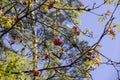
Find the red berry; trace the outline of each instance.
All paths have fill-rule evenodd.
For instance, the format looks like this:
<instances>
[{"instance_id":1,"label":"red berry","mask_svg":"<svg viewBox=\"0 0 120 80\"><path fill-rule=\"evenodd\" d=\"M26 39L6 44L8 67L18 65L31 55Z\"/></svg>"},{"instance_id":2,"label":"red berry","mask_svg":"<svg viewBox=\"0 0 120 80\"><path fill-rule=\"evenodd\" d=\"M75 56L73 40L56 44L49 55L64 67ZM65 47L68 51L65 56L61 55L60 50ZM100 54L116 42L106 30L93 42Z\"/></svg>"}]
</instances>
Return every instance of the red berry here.
<instances>
[{"instance_id":1,"label":"red berry","mask_svg":"<svg viewBox=\"0 0 120 80\"><path fill-rule=\"evenodd\" d=\"M61 26L60 22L57 22L56 26L57 24L57 28L60 28Z\"/></svg>"},{"instance_id":2,"label":"red berry","mask_svg":"<svg viewBox=\"0 0 120 80\"><path fill-rule=\"evenodd\" d=\"M77 30L77 27L75 26L74 25L72 29L75 31Z\"/></svg>"},{"instance_id":3,"label":"red berry","mask_svg":"<svg viewBox=\"0 0 120 80\"><path fill-rule=\"evenodd\" d=\"M50 55L46 55L45 58L46 60L50 58Z\"/></svg>"},{"instance_id":4,"label":"red berry","mask_svg":"<svg viewBox=\"0 0 120 80\"><path fill-rule=\"evenodd\" d=\"M65 51L64 48L61 48L62 51Z\"/></svg>"},{"instance_id":5,"label":"red berry","mask_svg":"<svg viewBox=\"0 0 120 80\"><path fill-rule=\"evenodd\" d=\"M95 52L92 50L91 50L87 52L87 55L90 56Z\"/></svg>"},{"instance_id":6,"label":"red berry","mask_svg":"<svg viewBox=\"0 0 120 80\"><path fill-rule=\"evenodd\" d=\"M115 35L115 31L111 28L109 30L110 34Z\"/></svg>"},{"instance_id":7,"label":"red berry","mask_svg":"<svg viewBox=\"0 0 120 80\"><path fill-rule=\"evenodd\" d=\"M84 7L84 5L81 1L79 4L80 7Z\"/></svg>"},{"instance_id":8,"label":"red berry","mask_svg":"<svg viewBox=\"0 0 120 80\"><path fill-rule=\"evenodd\" d=\"M52 8L54 3L51 3L47 6L49 10L50 9Z\"/></svg>"},{"instance_id":9,"label":"red berry","mask_svg":"<svg viewBox=\"0 0 120 80\"><path fill-rule=\"evenodd\" d=\"M38 76L40 72L41 71L35 70L34 70L33 74L34 76Z\"/></svg>"},{"instance_id":10,"label":"red berry","mask_svg":"<svg viewBox=\"0 0 120 80\"><path fill-rule=\"evenodd\" d=\"M79 35L80 34L80 30L75 26L74 25L72 29L74 30L74 31L76 35Z\"/></svg>"},{"instance_id":11,"label":"red berry","mask_svg":"<svg viewBox=\"0 0 120 80\"><path fill-rule=\"evenodd\" d=\"M62 41L60 38L55 38L54 41L54 45L60 46L63 42Z\"/></svg>"},{"instance_id":12,"label":"red berry","mask_svg":"<svg viewBox=\"0 0 120 80\"><path fill-rule=\"evenodd\" d=\"M20 43L22 43L23 39L21 36L19 39Z\"/></svg>"},{"instance_id":13,"label":"red berry","mask_svg":"<svg viewBox=\"0 0 120 80\"><path fill-rule=\"evenodd\" d=\"M80 30L78 28L76 31L76 35L79 35L80 34Z\"/></svg>"},{"instance_id":14,"label":"red berry","mask_svg":"<svg viewBox=\"0 0 120 80\"><path fill-rule=\"evenodd\" d=\"M15 42L15 40L11 40L10 43L10 45L13 45Z\"/></svg>"},{"instance_id":15,"label":"red berry","mask_svg":"<svg viewBox=\"0 0 120 80\"><path fill-rule=\"evenodd\" d=\"M14 21L17 22L18 21L18 17L14 17Z\"/></svg>"}]
</instances>

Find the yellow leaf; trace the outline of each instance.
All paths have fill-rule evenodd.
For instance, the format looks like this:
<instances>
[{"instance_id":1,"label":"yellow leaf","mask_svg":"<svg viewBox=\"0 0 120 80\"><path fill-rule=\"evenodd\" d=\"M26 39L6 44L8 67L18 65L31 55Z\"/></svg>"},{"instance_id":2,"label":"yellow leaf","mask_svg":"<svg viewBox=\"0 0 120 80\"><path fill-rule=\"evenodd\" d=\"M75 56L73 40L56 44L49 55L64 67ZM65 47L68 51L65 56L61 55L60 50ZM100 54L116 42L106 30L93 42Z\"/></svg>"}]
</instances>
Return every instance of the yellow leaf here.
<instances>
[{"instance_id":1,"label":"yellow leaf","mask_svg":"<svg viewBox=\"0 0 120 80\"><path fill-rule=\"evenodd\" d=\"M81 26L82 25L82 21L79 19L74 19L73 22Z\"/></svg>"},{"instance_id":2,"label":"yellow leaf","mask_svg":"<svg viewBox=\"0 0 120 80\"><path fill-rule=\"evenodd\" d=\"M100 54L99 53L97 58L99 61L99 63L102 63L102 55Z\"/></svg>"},{"instance_id":3,"label":"yellow leaf","mask_svg":"<svg viewBox=\"0 0 120 80\"><path fill-rule=\"evenodd\" d=\"M120 24L115 27L117 27L117 31L120 32Z\"/></svg>"},{"instance_id":4,"label":"yellow leaf","mask_svg":"<svg viewBox=\"0 0 120 80\"><path fill-rule=\"evenodd\" d=\"M84 75L87 80L89 80L90 75L89 74L88 72L85 72Z\"/></svg>"},{"instance_id":5,"label":"yellow leaf","mask_svg":"<svg viewBox=\"0 0 120 80\"><path fill-rule=\"evenodd\" d=\"M0 18L3 14L2 10L1 9L0 12Z\"/></svg>"},{"instance_id":6,"label":"yellow leaf","mask_svg":"<svg viewBox=\"0 0 120 80\"><path fill-rule=\"evenodd\" d=\"M44 9L46 13L49 13L50 12L48 8L47 9L47 5Z\"/></svg>"},{"instance_id":7,"label":"yellow leaf","mask_svg":"<svg viewBox=\"0 0 120 80\"><path fill-rule=\"evenodd\" d=\"M112 4L113 0L104 0L105 2L105 4Z\"/></svg>"},{"instance_id":8,"label":"yellow leaf","mask_svg":"<svg viewBox=\"0 0 120 80\"><path fill-rule=\"evenodd\" d=\"M105 19L105 17L103 16L98 18L98 22L103 22Z\"/></svg>"},{"instance_id":9,"label":"yellow leaf","mask_svg":"<svg viewBox=\"0 0 120 80\"><path fill-rule=\"evenodd\" d=\"M115 39L115 35L109 34L109 36L113 41Z\"/></svg>"},{"instance_id":10,"label":"yellow leaf","mask_svg":"<svg viewBox=\"0 0 120 80\"><path fill-rule=\"evenodd\" d=\"M101 47L101 45L97 45L95 48L96 51L99 51Z\"/></svg>"},{"instance_id":11,"label":"yellow leaf","mask_svg":"<svg viewBox=\"0 0 120 80\"><path fill-rule=\"evenodd\" d=\"M79 36L82 37L83 35L82 31Z\"/></svg>"},{"instance_id":12,"label":"yellow leaf","mask_svg":"<svg viewBox=\"0 0 120 80\"><path fill-rule=\"evenodd\" d=\"M77 36L75 34L73 37L74 42L77 42Z\"/></svg>"}]
</instances>

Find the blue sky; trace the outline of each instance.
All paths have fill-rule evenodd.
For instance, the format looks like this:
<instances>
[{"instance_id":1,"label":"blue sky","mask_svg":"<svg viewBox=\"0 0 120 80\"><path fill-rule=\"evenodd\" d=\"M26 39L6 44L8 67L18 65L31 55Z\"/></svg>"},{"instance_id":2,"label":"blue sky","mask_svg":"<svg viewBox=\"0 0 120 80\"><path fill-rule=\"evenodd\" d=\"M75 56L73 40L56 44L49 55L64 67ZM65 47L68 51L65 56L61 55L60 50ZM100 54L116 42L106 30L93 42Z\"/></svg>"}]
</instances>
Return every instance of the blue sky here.
<instances>
[{"instance_id":1,"label":"blue sky","mask_svg":"<svg viewBox=\"0 0 120 80\"><path fill-rule=\"evenodd\" d=\"M105 36L100 43L101 46L102 44L101 50L100 50L102 54L103 54L109 58L114 61L120 61L120 42L119 44L120 38L120 32L119 34L116 30L116 38L115 40L111 40L108 35ZM95 37L94 39L90 39L89 37L89 39L84 37L82 38L88 40L90 43L91 44L95 43L99 38L101 34L103 31L106 21L102 23L99 23L98 20L99 16L93 15L95 14L87 13L83 16L79 18L83 21L83 26L81 28L83 27L83 29L86 27L88 27L92 29L94 33L94 37ZM92 76L93 74L93 79L96 80L117 80L117 74L114 68L112 67L114 66L104 65L102 64L93 71L91 71ZM113 10L115 6L113 5L105 5L93 11L94 12L100 14L104 13L108 10L114 11ZM103 3L104 0L80 0L86 5L84 6L88 6L88 4L91 8L91 5L95 2L96 4L100 4ZM114 21L120 24L120 5L115 13L115 15L113 15L117 18ZM103 61L105 61L104 58Z\"/></svg>"}]
</instances>

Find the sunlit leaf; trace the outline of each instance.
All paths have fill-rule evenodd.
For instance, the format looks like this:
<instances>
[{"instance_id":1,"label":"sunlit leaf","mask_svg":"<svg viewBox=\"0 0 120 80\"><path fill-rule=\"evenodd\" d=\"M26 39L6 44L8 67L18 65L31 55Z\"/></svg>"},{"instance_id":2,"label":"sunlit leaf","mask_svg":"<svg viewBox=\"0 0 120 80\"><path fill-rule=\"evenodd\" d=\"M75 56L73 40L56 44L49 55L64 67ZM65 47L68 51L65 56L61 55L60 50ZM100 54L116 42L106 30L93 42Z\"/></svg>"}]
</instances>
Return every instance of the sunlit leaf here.
<instances>
[{"instance_id":1,"label":"sunlit leaf","mask_svg":"<svg viewBox=\"0 0 120 80\"><path fill-rule=\"evenodd\" d=\"M98 22L103 22L106 18L103 16L102 16L98 18Z\"/></svg>"},{"instance_id":2,"label":"sunlit leaf","mask_svg":"<svg viewBox=\"0 0 120 80\"><path fill-rule=\"evenodd\" d=\"M83 37L84 34L81 32L79 36L82 37Z\"/></svg>"},{"instance_id":3,"label":"sunlit leaf","mask_svg":"<svg viewBox=\"0 0 120 80\"><path fill-rule=\"evenodd\" d=\"M120 24L118 24L117 26L116 24L117 31L120 32Z\"/></svg>"},{"instance_id":4,"label":"sunlit leaf","mask_svg":"<svg viewBox=\"0 0 120 80\"><path fill-rule=\"evenodd\" d=\"M95 48L96 51L100 51L101 45L97 45Z\"/></svg>"},{"instance_id":5,"label":"sunlit leaf","mask_svg":"<svg viewBox=\"0 0 120 80\"><path fill-rule=\"evenodd\" d=\"M113 0L104 0L105 4L112 4L113 2Z\"/></svg>"},{"instance_id":6,"label":"sunlit leaf","mask_svg":"<svg viewBox=\"0 0 120 80\"><path fill-rule=\"evenodd\" d=\"M82 25L82 21L81 20L76 18L76 19L73 20L73 22L81 26Z\"/></svg>"},{"instance_id":7,"label":"sunlit leaf","mask_svg":"<svg viewBox=\"0 0 120 80\"><path fill-rule=\"evenodd\" d=\"M98 51L97 53L97 57L94 59L93 60L94 66L99 66L102 62L102 56Z\"/></svg>"},{"instance_id":8,"label":"sunlit leaf","mask_svg":"<svg viewBox=\"0 0 120 80\"><path fill-rule=\"evenodd\" d=\"M109 36L113 41L115 39L115 35L109 34Z\"/></svg>"}]
</instances>

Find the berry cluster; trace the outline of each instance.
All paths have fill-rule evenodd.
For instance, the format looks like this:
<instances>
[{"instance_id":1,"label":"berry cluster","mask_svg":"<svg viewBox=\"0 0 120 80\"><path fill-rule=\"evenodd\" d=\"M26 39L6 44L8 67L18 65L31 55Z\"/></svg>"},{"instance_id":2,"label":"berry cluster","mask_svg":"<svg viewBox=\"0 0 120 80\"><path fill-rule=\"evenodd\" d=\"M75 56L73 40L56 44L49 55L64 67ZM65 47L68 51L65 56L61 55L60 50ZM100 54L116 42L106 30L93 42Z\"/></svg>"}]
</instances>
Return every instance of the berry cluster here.
<instances>
[{"instance_id":1,"label":"berry cluster","mask_svg":"<svg viewBox=\"0 0 120 80\"><path fill-rule=\"evenodd\" d=\"M72 27L74 28L72 28L76 35L79 35L80 34L80 30L75 26Z\"/></svg>"},{"instance_id":2,"label":"berry cluster","mask_svg":"<svg viewBox=\"0 0 120 80\"><path fill-rule=\"evenodd\" d=\"M54 41L54 45L60 46L63 42L60 38L55 38Z\"/></svg>"}]
</instances>

